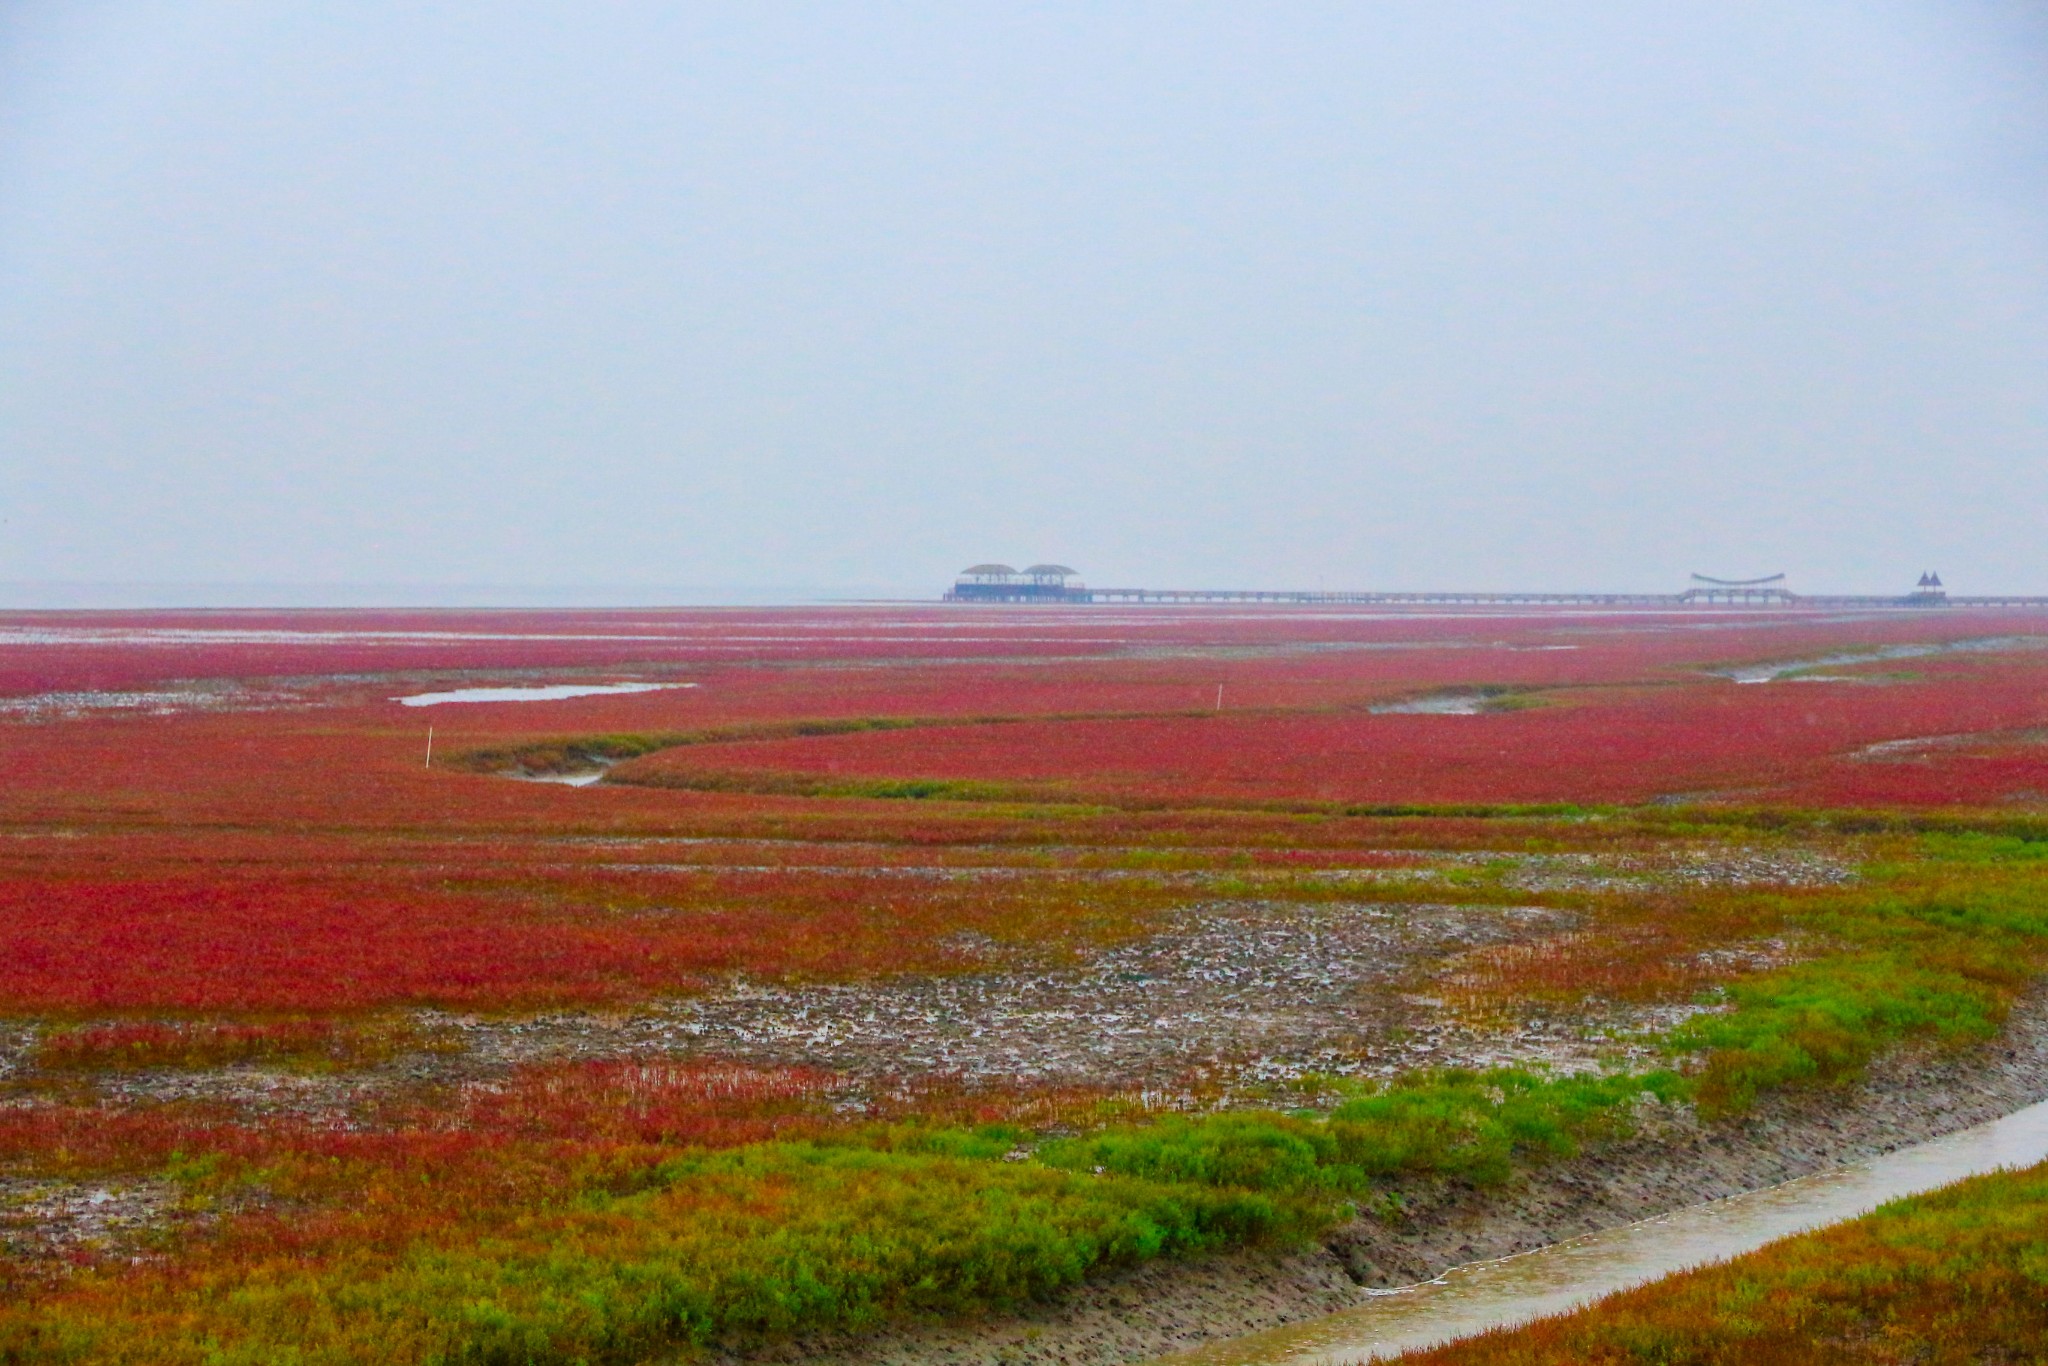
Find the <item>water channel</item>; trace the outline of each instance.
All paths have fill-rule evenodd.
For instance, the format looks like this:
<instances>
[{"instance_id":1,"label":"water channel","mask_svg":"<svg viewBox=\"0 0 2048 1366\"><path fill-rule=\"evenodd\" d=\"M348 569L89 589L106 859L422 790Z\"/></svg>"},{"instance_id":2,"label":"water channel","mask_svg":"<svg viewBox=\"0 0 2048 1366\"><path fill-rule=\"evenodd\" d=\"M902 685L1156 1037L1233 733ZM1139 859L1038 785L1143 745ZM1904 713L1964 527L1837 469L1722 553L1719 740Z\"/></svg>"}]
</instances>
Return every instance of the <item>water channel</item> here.
<instances>
[{"instance_id":1,"label":"water channel","mask_svg":"<svg viewBox=\"0 0 2048 1366\"><path fill-rule=\"evenodd\" d=\"M2048 1101L1995 1121L1848 1166L1503 1259L1454 1268L1433 1282L1377 1293L1355 1308L1161 1358L1156 1366L1291 1366L1372 1360L1569 1310L1595 1298L1705 1263L1738 1256L1781 1238L1854 1217L1881 1204L2000 1168L2028 1166L2048 1158Z\"/></svg>"}]
</instances>

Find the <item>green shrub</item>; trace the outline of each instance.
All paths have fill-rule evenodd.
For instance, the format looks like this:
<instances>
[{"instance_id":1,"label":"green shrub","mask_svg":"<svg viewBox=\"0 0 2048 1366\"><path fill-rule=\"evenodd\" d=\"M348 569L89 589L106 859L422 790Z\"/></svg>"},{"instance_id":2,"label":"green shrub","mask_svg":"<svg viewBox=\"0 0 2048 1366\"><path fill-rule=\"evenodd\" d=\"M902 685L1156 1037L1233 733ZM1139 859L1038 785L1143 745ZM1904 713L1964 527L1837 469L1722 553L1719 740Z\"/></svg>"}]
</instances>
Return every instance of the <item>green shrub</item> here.
<instances>
[{"instance_id":1,"label":"green shrub","mask_svg":"<svg viewBox=\"0 0 2048 1366\"><path fill-rule=\"evenodd\" d=\"M331 1257L279 1256L224 1277L182 1279L106 1294L82 1317L62 1299L0 1316L0 1361L186 1362L222 1366L283 1362L607 1363L640 1361L665 1348L803 1328L858 1327L905 1315L954 1314L1040 1298L1104 1267L1254 1241L1295 1227L1275 1201L1255 1192L1080 1174L1040 1166L797 1143L769 1143L719 1152L693 1153L662 1164L644 1188L620 1194L596 1188L482 1231L418 1242L392 1255L359 1245Z\"/></svg>"},{"instance_id":2,"label":"green shrub","mask_svg":"<svg viewBox=\"0 0 2048 1366\"><path fill-rule=\"evenodd\" d=\"M1571 1155L1589 1138L1627 1133L1635 1105L1645 1094L1676 1100L1686 1089L1675 1073L1551 1078L1509 1068L1485 1072L1447 1071L1414 1076L1342 1104L1326 1121L1266 1112L1179 1117L1046 1144L1038 1152L1039 1161L1069 1169L1093 1169L1154 1180L1324 1198L1367 1196L1374 1180L1406 1173L1429 1173L1491 1184L1507 1178L1515 1160Z\"/></svg>"}]
</instances>

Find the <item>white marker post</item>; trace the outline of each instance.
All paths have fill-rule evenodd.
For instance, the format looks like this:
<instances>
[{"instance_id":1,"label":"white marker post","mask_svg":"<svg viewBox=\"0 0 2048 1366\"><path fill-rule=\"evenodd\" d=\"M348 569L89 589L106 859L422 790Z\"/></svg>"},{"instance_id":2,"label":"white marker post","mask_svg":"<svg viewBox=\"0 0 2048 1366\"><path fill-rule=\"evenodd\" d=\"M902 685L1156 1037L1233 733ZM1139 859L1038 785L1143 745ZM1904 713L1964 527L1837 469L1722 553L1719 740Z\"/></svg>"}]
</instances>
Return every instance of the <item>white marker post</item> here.
<instances>
[{"instance_id":1,"label":"white marker post","mask_svg":"<svg viewBox=\"0 0 2048 1366\"><path fill-rule=\"evenodd\" d=\"M1224 685L1219 684L1217 690L1215 706L1215 710L1220 711L1222 708Z\"/></svg>"},{"instance_id":2,"label":"white marker post","mask_svg":"<svg viewBox=\"0 0 2048 1366\"><path fill-rule=\"evenodd\" d=\"M430 724L427 740L426 748L425 767L429 769L431 768L433 742L433 728Z\"/></svg>"}]
</instances>

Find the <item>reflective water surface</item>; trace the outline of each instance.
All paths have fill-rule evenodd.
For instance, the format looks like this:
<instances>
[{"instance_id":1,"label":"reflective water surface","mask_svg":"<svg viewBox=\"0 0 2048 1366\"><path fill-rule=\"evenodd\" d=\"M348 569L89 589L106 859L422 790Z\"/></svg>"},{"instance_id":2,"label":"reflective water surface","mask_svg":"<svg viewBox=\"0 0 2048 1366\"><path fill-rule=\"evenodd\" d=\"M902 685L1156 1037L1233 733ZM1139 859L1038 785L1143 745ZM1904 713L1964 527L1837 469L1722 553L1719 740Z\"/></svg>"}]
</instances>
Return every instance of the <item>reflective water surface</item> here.
<instances>
[{"instance_id":1,"label":"reflective water surface","mask_svg":"<svg viewBox=\"0 0 2048 1366\"><path fill-rule=\"evenodd\" d=\"M477 687L411 695L391 699L410 708L453 703L516 702L558 700L588 696L638 693L698 686L693 683L658 683L633 682L603 685L581 685L577 684Z\"/></svg>"},{"instance_id":2,"label":"reflective water surface","mask_svg":"<svg viewBox=\"0 0 2048 1366\"><path fill-rule=\"evenodd\" d=\"M1564 1311L1592 1299L1694 1266L1746 1253L1777 1239L1857 1216L1885 1202L2003 1167L2027 1166L2048 1158L2048 1102L1992 1122L1853 1165L1508 1258L1455 1268L1435 1282L1378 1293L1360 1307L1163 1358L1174 1366L1302 1366L1312 1363L1364 1361Z\"/></svg>"}]
</instances>

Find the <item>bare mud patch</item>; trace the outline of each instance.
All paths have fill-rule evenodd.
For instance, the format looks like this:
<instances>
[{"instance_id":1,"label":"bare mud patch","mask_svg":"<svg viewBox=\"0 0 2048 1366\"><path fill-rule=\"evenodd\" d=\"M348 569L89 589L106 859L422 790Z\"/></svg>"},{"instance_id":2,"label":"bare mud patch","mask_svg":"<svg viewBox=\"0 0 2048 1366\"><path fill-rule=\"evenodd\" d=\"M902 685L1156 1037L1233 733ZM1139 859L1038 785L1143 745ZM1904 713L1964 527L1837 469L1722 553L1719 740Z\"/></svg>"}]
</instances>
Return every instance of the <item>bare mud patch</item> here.
<instances>
[{"instance_id":1,"label":"bare mud patch","mask_svg":"<svg viewBox=\"0 0 2048 1366\"><path fill-rule=\"evenodd\" d=\"M1949 733L1903 738L1866 745L1843 756L1851 761L1886 763L1926 761L1945 753L1973 749L1991 750L2014 747L2048 745L2048 731L2040 728Z\"/></svg>"},{"instance_id":2,"label":"bare mud patch","mask_svg":"<svg viewBox=\"0 0 2048 1366\"><path fill-rule=\"evenodd\" d=\"M930 1077L970 1085L1176 1085L1197 1074L1252 1083L1282 1081L1309 1073L1384 1075L1419 1063L1456 1061L1444 1051L1451 1034L1421 1018L1423 1008L1403 997L1398 985L1420 965L1475 947L1556 933L1574 922L1570 913L1547 908L1345 903L1314 905L1220 900L1188 907L1152 938L1099 953L1079 968L1056 971L1013 970L844 984L782 985L741 980L720 991L596 1027L566 1016L512 1027L477 1021L468 1031L474 1056L502 1060L694 1053L762 1065L805 1065L879 1086Z\"/></svg>"},{"instance_id":3,"label":"bare mud patch","mask_svg":"<svg viewBox=\"0 0 2048 1366\"><path fill-rule=\"evenodd\" d=\"M71 719L90 715L117 714L158 716L199 712L271 711L308 705L300 694L270 689L256 689L233 684L169 686L146 690L64 691L0 698L0 719L40 722Z\"/></svg>"},{"instance_id":4,"label":"bare mud patch","mask_svg":"<svg viewBox=\"0 0 2048 1366\"><path fill-rule=\"evenodd\" d=\"M54 1270L80 1262L133 1252L178 1220L181 1195L172 1183L146 1180L88 1182L26 1178L0 1180L0 1257L29 1264L30 1268Z\"/></svg>"},{"instance_id":5,"label":"bare mud patch","mask_svg":"<svg viewBox=\"0 0 2048 1366\"><path fill-rule=\"evenodd\" d=\"M1529 892L1629 893L1659 888L1758 887L1809 888L1849 885L1860 876L1853 862L1812 850L1756 851L1730 848L1638 854L1563 853L1513 856L1502 877L1506 886ZM1445 858L1462 862L1486 862L1489 856L1454 854Z\"/></svg>"}]
</instances>

